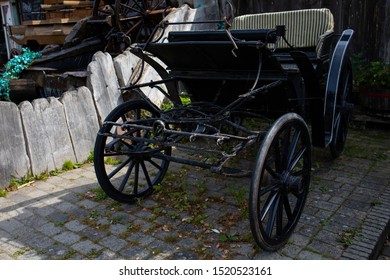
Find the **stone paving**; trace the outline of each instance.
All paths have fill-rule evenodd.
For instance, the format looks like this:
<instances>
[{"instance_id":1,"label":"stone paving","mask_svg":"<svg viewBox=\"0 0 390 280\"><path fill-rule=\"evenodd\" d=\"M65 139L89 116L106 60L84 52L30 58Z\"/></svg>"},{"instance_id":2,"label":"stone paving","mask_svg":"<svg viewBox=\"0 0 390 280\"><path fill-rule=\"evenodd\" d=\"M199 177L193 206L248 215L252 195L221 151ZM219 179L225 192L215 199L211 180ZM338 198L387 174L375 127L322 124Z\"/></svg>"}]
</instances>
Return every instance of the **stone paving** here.
<instances>
[{"instance_id":1,"label":"stone paving","mask_svg":"<svg viewBox=\"0 0 390 280\"><path fill-rule=\"evenodd\" d=\"M368 259L377 258L383 244L390 219L390 142L389 131L361 128L355 128L350 131L345 153L338 160L331 160L329 151L314 148L312 181L306 206L295 232L284 248L276 252L265 252L255 246L250 231L247 209L247 194L250 178L229 178L193 167L172 164L159 190L146 199L134 205L121 204L106 197L98 186L92 164L85 164L75 170L54 174L44 180L38 180L19 189L8 192L5 197L0 197L0 259L188 259L317 259ZM386 258L382 249L381 259Z\"/></svg>"}]
</instances>

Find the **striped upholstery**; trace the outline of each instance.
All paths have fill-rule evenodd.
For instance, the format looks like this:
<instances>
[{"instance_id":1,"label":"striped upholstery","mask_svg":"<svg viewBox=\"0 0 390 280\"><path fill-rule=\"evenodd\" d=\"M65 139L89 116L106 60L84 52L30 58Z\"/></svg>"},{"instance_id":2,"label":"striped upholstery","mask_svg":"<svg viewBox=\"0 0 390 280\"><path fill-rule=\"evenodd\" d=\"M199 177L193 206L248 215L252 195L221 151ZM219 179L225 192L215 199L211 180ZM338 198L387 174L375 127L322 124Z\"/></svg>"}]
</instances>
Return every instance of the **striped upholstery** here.
<instances>
[{"instance_id":1,"label":"striped upholstery","mask_svg":"<svg viewBox=\"0 0 390 280\"><path fill-rule=\"evenodd\" d=\"M265 29L274 28L278 25L285 25L287 30L286 33L286 38L288 42L296 48L313 47L317 47L321 40L325 35L333 32L334 28L334 21L333 16L330 10L324 8L322 9L313 9L289 11L270 13L254 14L239 16L234 18L232 26L232 29ZM289 46L282 40L278 46L278 48L286 48Z\"/></svg>"}]
</instances>

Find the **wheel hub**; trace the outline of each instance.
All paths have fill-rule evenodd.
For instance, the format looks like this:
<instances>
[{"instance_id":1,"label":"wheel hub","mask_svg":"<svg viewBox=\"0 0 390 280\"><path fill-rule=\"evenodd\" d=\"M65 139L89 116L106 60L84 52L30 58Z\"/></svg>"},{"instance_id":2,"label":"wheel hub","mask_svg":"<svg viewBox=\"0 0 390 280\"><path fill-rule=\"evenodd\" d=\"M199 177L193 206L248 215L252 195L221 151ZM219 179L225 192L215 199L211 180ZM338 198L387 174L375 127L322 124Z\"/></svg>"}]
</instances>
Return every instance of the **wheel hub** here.
<instances>
[{"instance_id":1,"label":"wheel hub","mask_svg":"<svg viewBox=\"0 0 390 280\"><path fill-rule=\"evenodd\" d=\"M132 151L130 151L129 155L141 160L144 160L151 157L153 153L153 150L151 149L146 145L142 143L140 143L136 145L134 150Z\"/></svg>"},{"instance_id":2,"label":"wheel hub","mask_svg":"<svg viewBox=\"0 0 390 280\"><path fill-rule=\"evenodd\" d=\"M288 193L292 192L296 193L300 193L302 192L304 188L303 189L302 177L296 176L293 175L288 172L284 172L282 176L281 182L282 184L282 190L284 193Z\"/></svg>"}]
</instances>

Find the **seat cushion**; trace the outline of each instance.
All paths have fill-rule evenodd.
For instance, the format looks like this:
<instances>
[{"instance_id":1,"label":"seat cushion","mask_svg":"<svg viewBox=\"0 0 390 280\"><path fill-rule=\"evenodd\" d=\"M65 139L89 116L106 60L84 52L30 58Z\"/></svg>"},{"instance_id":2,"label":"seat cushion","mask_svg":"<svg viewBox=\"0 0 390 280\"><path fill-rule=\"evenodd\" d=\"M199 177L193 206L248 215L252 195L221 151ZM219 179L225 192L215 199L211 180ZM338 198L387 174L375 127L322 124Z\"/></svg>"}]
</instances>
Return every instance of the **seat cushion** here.
<instances>
[{"instance_id":1,"label":"seat cushion","mask_svg":"<svg viewBox=\"0 0 390 280\"><path fill-rule=\"evenodd\" d=\"M334 21L333 16L330 10L324 8L322 9L309 9L270 13L252 14L235 17L232 24L232 29L269 29L274 28L278 25L286 25L286 38L289 43L296 48L305 48L316 47L325 34L332 33L334 29ZM288 48L288 46L283 40L279 43L278 48Z\"/></svg>"}]
</instances>

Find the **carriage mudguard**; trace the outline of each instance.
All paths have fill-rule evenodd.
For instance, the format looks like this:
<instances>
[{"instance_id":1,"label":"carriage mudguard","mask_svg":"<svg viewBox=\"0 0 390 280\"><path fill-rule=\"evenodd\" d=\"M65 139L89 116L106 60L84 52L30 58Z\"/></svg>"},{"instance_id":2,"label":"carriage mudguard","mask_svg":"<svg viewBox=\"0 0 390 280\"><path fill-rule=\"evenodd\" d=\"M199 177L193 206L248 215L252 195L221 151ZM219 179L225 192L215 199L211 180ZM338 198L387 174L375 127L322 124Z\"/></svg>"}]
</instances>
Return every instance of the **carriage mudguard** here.
<instances>
[{"instance_id":1,"label":"carriage mudguard","mask_svg":"<svg viewBox=\"0 0 390 280\"><path fill-rule=\"evenodd\" d=\"M325 147L329 146L333 138L335 118L335 114L337 97L339 86L341 73L343 66L349 59L347 52L351 39L353 35L354 31L350 29L346 29L342 34L336 45L331 61L329 69L324 100L324 121L325 143Z\"/></svg>"}]
</instances>

